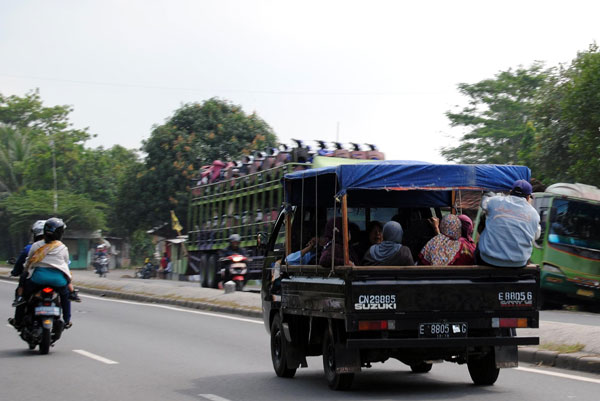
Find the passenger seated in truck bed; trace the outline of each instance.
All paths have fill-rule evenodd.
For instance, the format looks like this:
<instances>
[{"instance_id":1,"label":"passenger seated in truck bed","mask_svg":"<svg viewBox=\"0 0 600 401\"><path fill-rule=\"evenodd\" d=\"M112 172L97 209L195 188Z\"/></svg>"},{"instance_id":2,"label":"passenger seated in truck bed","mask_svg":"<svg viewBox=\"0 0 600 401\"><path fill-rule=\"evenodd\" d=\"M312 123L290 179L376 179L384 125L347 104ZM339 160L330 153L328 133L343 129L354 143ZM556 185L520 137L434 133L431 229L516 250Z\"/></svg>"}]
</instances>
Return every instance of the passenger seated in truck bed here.
<instances>
[{"instance_id":1,"label":"passenger seated in truck bed","mask_svg":"<svg viewBox=\"0 0 600 401\"><path fill-rule=\"evenodd\" d=\"M413 266L414 262L409 248L402 245L403 231L402 227L398 222L390 221L383 226L383 241L370 247L364 256L363 261L363 265L396 266Z\"/></svg>"},{"instance_id":2,"label":"passenger seated in truck bed","mask_svg":"<svg viewBox=\"0 0 600 401\"><path fill-rule=\"evenodd\" d=\"M344 258L342 228L342 218L339 217L329 219L325 227L324 236L327 240L327 241L319 260L319 264L324 267L331 267L332 259L332 254L333 256L335 266L344 266ZM351 249L349 250L350 262L352 265L356 264L359 260L354 251Z\"/></svg>"},{"instance_id":3,"label":"passenger seated in truck bed","mask_svg":"<svg viewBox=\"0 0 600 401\"><path fill-rule=\"evenodd\" d=\"M439 229L440 233L434 237L424 246L419 255L419 264L424 265L470 265L474 264L474 256L472 251L464 242L460 241L462 226L461 220L455 215L449 214L444 217L439 225Z\"/></svg>"}]
</instances>

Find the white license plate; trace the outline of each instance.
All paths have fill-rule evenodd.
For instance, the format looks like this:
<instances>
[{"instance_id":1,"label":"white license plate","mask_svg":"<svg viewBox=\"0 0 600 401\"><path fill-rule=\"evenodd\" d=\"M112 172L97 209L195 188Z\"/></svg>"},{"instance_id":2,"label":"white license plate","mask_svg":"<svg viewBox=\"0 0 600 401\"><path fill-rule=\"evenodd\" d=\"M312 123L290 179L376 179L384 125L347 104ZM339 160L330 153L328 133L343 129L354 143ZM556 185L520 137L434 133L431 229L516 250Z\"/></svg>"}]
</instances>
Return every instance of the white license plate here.
<instances>
[{"instance_id":1,"label":"white license plate","mask_svg":"<svg viewBox=\"0 0 600 401\"><path fill-rule=\"evenodd\" d=\"M60 316L60 310L58 307L54 306L40 306L35 308L35 315L38 316Z\"/></svg>"},{"instance_id":2,"label":"white license plate","mask_svg":"<svg viewBox=\"0 0 600 401\"><path fill-rule=\"evenodd\" d=\"M460 323L421 323L419 326L419 337L424 338L443 338L462 337L466 337L468 329L466 323L458 322Z\"/></svg>"}]
</instances>

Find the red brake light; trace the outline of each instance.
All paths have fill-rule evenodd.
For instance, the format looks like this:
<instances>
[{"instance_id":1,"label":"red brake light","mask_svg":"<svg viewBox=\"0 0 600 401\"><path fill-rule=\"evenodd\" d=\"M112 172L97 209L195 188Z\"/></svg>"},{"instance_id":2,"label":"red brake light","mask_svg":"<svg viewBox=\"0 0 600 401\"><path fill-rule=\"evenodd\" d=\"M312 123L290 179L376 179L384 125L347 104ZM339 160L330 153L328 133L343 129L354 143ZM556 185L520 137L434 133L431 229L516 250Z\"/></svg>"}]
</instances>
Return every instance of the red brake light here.
<instances>
[{"instance_id":1,"label":"red brake light","mask_svg":"<svg viewBox=\"0 0 600 401\"><path fill-rule=\"evenodd\" d=\"M359 323L358 327L359 331L381 330L387 330L388 328L388 321L386 320L371 320L367 321L359 321Z\"/></svg>"},{"instance_id":2,"label":"red brake light","mask_svg":"<svg viewBox=\"0 0 600 401\"><path fill-rule=\"evenodd\" d=\"M42 291L47 294L49 294L53 292L53 289L50 287L44 287Z\"/></svg>"}]
</instances>

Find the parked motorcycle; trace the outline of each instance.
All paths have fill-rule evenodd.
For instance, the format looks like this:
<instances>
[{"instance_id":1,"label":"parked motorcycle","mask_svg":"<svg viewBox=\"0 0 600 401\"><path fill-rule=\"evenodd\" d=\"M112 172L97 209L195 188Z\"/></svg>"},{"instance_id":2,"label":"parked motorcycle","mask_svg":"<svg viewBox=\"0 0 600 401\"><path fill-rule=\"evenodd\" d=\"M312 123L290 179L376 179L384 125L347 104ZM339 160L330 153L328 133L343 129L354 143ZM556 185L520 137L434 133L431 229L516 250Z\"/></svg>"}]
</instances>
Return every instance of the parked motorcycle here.
<instances>
[{"instance_id":1,"label":"parked motorcycle","mask_svg":"<svg viewBox=\"0 0 600 401\"><path fill-rule=\"evenodd\" d=\"M149 279L157 276L157 268L151 262L147 262L143 267L139 268L136 272L136 278L147 279Z\"/></svg>"},{"instance_id":2,"label":"parked motorcycle","mask_svg":"<svg viewBox=\"0 0 600 401\"><path fill-rule=\"evenodd\" d=\"M218 259L221 267L220 272L222 282L225 283L231 280L235 282L237 291L242 291L247 281L247 265L248 257L238 254L234 254Z\"/></svg>"},{"instance_id":3,"label":"parked motorcycle","mask_svg":"<svg viewBox=\"0 0 600 401\"><path fill-rule=\"evenodd\" d=\"M99 277L106 277L108 270L109 261L107 256L105 255L100 255L96 257L94 261L95 273L99 275Z\"/></svg>"},{"instance_id":4,"label":"parked motorcycle","mask_svg":"<svg viewBox=\"0 0 600 401\"><path fill-rule=\"evenodd\" d=\"M26 309L22 324L20 330L20 336L24 341L28 343L30 351L34 349L39 345L39 350L40 354L48 354L50 347L60 338L64 328L64 323L61 319L61 308L59 296L52 287L46 286L41 289L32 295L27 302Z\"/></svg>"}]
</instances>

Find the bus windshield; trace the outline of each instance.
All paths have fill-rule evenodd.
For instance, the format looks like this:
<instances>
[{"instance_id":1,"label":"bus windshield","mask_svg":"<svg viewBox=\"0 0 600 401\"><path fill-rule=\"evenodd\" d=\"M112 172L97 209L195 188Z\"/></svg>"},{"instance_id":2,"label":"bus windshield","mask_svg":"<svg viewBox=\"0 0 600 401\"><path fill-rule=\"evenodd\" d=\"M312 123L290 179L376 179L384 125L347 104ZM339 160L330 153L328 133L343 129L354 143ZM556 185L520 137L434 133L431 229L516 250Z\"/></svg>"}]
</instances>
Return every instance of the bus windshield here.
<instances>
[{"instance_id":1,"label":"bus windshield","mask_svg":"<svg viewBox=\"0 0 600 401\"><path fill-rule=\"evenodd\" d=\"M569 245L591 249L600 249L600 205L581 201L565 199L554 199L552 206L550 229L548 240L551 243Z\"/></svg>"}]
</instances>

